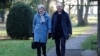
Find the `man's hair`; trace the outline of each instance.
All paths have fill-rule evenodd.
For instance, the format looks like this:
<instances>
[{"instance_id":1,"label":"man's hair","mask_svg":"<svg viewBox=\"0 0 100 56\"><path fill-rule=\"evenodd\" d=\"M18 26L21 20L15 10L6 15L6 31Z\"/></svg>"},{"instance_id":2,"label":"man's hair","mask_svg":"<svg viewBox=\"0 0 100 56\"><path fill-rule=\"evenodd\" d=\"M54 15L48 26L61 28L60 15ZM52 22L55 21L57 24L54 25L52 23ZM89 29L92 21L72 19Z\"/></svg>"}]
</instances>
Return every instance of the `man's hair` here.
<instances>
[{"instance_id":1,"label":"man's hair","mask_svg":"<svg viewBox=\"0 0 100 56\"><path fill-rule=\"evenodd\" d=\"M56 6L63 6L62 3L63 2L58 2L57 1Z\"/></svg>"}]
</instances>

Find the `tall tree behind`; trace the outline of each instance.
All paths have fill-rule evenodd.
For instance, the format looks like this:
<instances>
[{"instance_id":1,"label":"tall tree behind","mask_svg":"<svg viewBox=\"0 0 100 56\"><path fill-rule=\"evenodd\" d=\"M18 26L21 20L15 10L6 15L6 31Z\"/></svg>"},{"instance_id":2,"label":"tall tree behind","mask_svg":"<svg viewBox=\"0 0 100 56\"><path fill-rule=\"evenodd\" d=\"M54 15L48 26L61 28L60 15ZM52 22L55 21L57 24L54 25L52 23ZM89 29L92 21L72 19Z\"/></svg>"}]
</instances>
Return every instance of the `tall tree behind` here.
<instances>
[{"instance_id":1,"label":"tall tree behind","mask_svg":"<svg viewBox=\"0 0 100 56\"><path fill-rule=\"evenodd\" d=\"M83 0L79 1L80 0L77 0L77 14L78 26L84 26L85 24L84 25L83 14L83 5L82 7L83 3ZM79 3L80 1L80 5Z\"/></svg>"},{"instance_id":2,"label":"tall tree behind","mask_svg":"<svg viewBox=\"0 0 100 56\"><path fill-rule=\"evenodd\" d=\"M5 9L10 8L11 4L11 1L9 0L0 0L0 9L1 19L1 23L4 23L5 17L4 18L5 13Z\"/></svg>"},{"instance_id":3,"label":"tall tree behind","mask_svg":"<svg viewBox=\"0 0 100 56\"><path fill-rule=\"evenodd\" d=\"M46 8L47 12L49 12L49 8L50 2L52 0L47 0Z\"/></svg>"},{"instance_id":4,"label":"tall tree behind","mask_svg":"<svg viewBox=\"0 0 100 56\"><path fill-rule=\"evenodd\" d=\"M64 10L65 4L64 0L62 0L63 8Z\"/></svg>"},{"instance_id":5,"label":"tall tree behind","mask_svg":"<svg viewBox=\"0 0 100 56\"><path fill-rule=\"evenodd\" d=\"M32 0L30 4L28 5L32 7L33 11L33 16L36 14L37 10L37 5L40 4L40 0Z\"/></svg>"},{"instance_id":6,"label":"tall tree behind","mask_svg":"<svg viewBox=\"0 0 100 56\"><path fill-rule=\"evenodd\" d=\"M98 56L100 56L100 0L98 0Z\"/></svg>"},{"instance_id":7,"label":"tall tree behind","mask_svg":"<svg viewBox=\"0 0 100 56\"><path fill-rule=\"evenodd\" d=\"M49 12L49 7L51 0L39 0L41 4L44 4L46 8L46 11Z\"/></svg>"},{"instance_id":8,"label":"tall tree behind","mask_svg":"<svg viewBox=\"0 0 100 56\"><path fill-rule=\"evenodd\" d=\"M90 0L87 0L87 4L85 8L86 10L85 9L84 21L86 25L88 24L88 20L87 17L88 19L88 14L90 2Z\"/></svg>"},{"instance_id":9,"label":"tall tree behind","mask_svg":"<svg viewBox=\"0 0 100 56\"><path fill-rule=\"evenodd\" d=\"M42 5L44 1L45 0L39 0Z\"/></svg>"}]
</instances>

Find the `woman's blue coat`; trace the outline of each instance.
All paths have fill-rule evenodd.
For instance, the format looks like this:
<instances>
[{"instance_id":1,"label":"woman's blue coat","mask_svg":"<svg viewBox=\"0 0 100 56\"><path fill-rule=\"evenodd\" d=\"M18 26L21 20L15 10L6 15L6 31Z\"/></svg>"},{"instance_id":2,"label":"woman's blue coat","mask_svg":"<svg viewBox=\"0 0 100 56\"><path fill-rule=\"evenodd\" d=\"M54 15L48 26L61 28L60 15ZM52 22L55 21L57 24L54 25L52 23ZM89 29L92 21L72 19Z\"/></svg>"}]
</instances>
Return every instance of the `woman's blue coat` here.
<instances>
[{"instance_id":1,"label":"woman's blue coat","mask_svg":"<svg viewBox=\"0 0 100 56\"><path fill-rule=\"evenodd\" d=\"M50 17L46 11L43 16L44 16L45 20L45 23L42 24L40 21L41 19L40 14L38 13L35 14L33 22L33 26L34 40L32 41L36 42L39 42L46 43L48 38L48 33L51 32L51 21Z\"/></svg>"}]
</instances>

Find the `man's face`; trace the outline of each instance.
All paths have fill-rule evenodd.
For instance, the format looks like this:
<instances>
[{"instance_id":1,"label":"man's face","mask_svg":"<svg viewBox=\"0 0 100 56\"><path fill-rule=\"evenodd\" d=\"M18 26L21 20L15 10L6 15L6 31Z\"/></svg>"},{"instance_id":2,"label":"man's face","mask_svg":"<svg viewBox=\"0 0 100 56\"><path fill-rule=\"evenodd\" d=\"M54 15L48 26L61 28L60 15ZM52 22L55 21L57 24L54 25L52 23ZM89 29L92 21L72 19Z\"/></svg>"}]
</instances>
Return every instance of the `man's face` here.
<instances>
[{"instance_id":1,"label":"man's face","mask_svg":"<svg viewBox=\"0 0 100 56\"><path fill-rule=\"evenodd\" d=\"M41 15L42 14L44 13L44 9L43 8L39 8L38 11Z\"/></svg>"},{"instance_id":2,"label":"man's face","mask_svg":"<svg viewBox=\"0 0 100 56\"><path fill-rule=\"evenodd\" d=\"M62 11L63 9L61 5L57 5L57 11Z\"/></svg>"}]
</instances>

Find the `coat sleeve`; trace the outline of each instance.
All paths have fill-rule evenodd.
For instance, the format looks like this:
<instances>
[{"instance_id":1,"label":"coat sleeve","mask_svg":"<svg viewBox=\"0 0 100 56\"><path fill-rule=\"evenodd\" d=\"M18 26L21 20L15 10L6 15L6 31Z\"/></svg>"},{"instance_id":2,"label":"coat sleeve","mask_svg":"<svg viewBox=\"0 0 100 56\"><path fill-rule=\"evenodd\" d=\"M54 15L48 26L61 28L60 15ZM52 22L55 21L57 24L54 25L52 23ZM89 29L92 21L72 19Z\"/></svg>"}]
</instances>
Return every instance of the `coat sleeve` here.
<instances>
[{"instance_id":1,"label":"coat sleeve","mask_svg":"<svg viewBox=\"0 0 100 56\"><path fill-rule=\"evenodd\" d=\"M51 33L51 19L49 15L48 17L48 23L47 21L48 29L48 33Z\"/></svg>"},{"instance_id":2,"label":"coat sleeve","mask_svg":"<svg viewBox=\"0 0 100 56\"><path fill-rule=\"evenodd\" d=\"M34 33L34 29L36 25L36 14L33 19L33 24L32 26L33 28L32 27L33 31L32 33Z\"/></svg>"},{"instance_id":3,"label":"coat sleeve","mask_svg":"<svg viewBox=\"0 0 100 56\"><path fill-rule=\"evenodd\" d=\"M51 32L53 39L54 37L54 14L52 15L51 24Z\"/></svg>"},{"instance_id":4,"label":"coat sleeve","mask_svg":"<svg viewBox=\"0 0 100 56\"><path fill-rule=\"evenodd\" d=\"M69 34L72 34L72 26L69 15L67 13L66 16L68 18L66 18L68 30Z\"/></svg>"}]
</instances>

